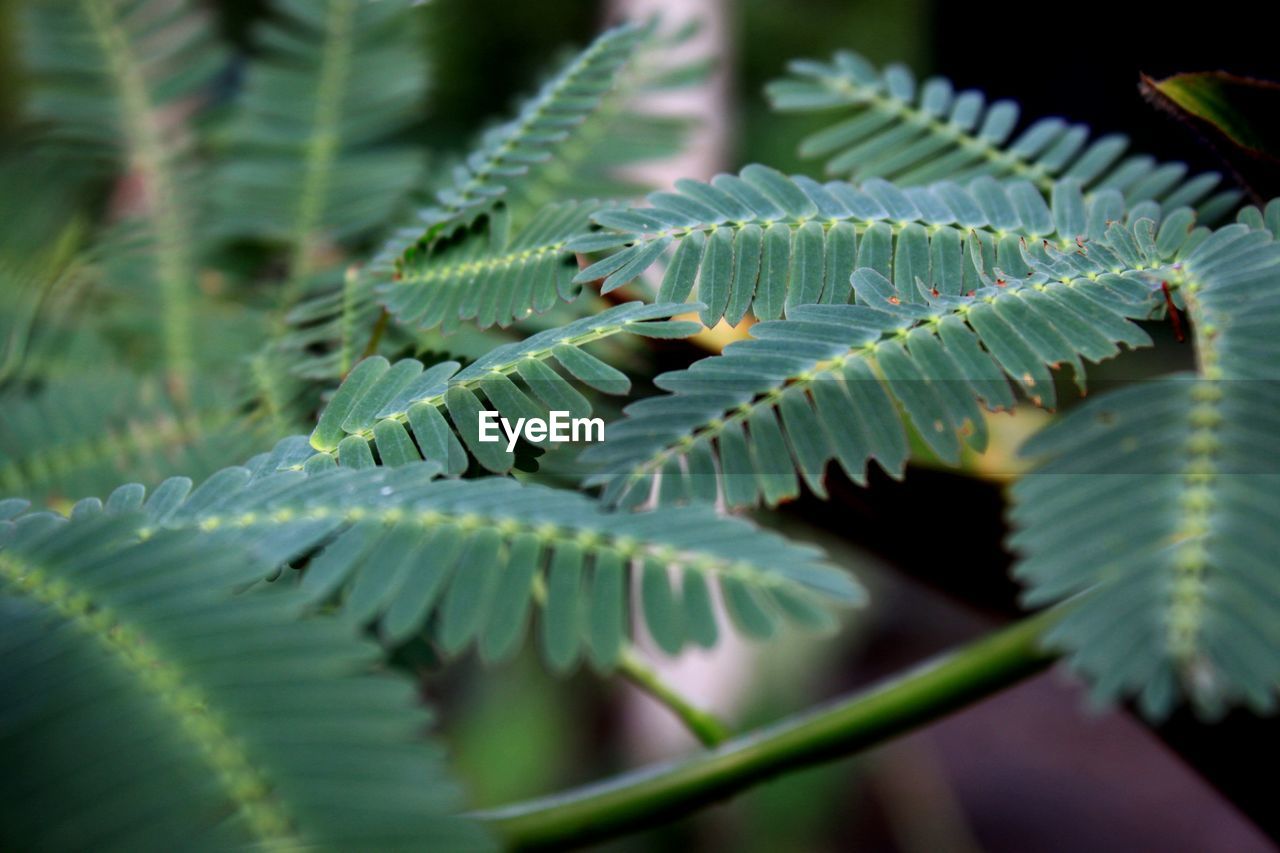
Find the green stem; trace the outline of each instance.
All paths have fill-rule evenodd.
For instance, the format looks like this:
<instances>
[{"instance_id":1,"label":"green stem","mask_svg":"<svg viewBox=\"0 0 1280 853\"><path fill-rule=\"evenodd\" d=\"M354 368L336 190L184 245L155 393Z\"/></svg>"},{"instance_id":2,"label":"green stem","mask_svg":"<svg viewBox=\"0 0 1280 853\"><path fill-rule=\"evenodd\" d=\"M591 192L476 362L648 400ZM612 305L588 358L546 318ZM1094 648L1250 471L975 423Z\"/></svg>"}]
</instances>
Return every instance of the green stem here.
<instances>
[{"instance_id":1,"label":"green stem","mask_svg":"<svg viewBox=\"0 0 1280 853\"><path fill-rule=\"evenodd\" d=\"M390 315L386 308L382 308L373 327L367 344L360 358L365 358L377 354L379 344L386 330L389 321ZM349 372L349 366L347 366L347 372Z\"/></svg>"},{"instance_id":2,"label":"green stem","mask_svg":"<svg viewBox=\"0 0 1280 853\"><path fill-rule=\"evenodd\" d=\"M732 733L726 724L714 715L695 706L673 688L661 680L657 673L641 661L632 650L626 650L620 659L617 670L619 674L670 710L704 746L713 747L727 740Z\"/></svg>"},{"instance_id":3,"label":"green stem","mask_svg":"<svg viewBox=\"0 0 1280 853\"><path fill-rule=\"evenodd\" d=\"M565 847L603 840L660 821L673 819L783 773L823 763L875 745L989 695L1044 669L1054 658L1039 644L1043 632L1060 616L1059 607L1000 630L893 679L865 691L729 741L686 760L660 764L579 789L476 814L511 848Z\"/></svg>"}]
</instances>

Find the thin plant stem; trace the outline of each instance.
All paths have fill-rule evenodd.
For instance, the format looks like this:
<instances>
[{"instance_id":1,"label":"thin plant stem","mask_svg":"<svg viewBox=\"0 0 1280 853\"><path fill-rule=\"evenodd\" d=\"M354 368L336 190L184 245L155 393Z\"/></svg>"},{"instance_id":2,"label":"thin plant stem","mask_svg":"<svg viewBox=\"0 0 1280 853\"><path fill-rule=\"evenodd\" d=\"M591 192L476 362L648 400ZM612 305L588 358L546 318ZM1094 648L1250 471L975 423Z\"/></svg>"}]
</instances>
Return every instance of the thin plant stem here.
<instances>
[{"instance_id":1,"label":"thin plant stem","mask_svg":"<svg viewBox=\"0 0 1280 853\"><path fill-rule=\"evenodd\" d=\"M642 661L633 650L628 650L621 656L617 670L618 674L670 710L704 746L713 747L727 740L732 734L730 728L721 720L711 713L699 708L662 680L656 672Z\"/></svg>"},{"instance_id":2,"label":"thin plant stem","mask_svg":"<svg viewBox=\"0 0 1280 853\"><path fill-rule=\"evenodd\" d=\"M1062 608L1055 608L1011 625L868 689L732 739L690 758L655 765L587 786L538 799L476 813L508 847L515 849L562 848L596 842L684 815L783 774L831 761L870 748L1001 690L1045 669L1055 657L1040 644L1043 633L1060 615Z\"/></svg>"}]
</instances>

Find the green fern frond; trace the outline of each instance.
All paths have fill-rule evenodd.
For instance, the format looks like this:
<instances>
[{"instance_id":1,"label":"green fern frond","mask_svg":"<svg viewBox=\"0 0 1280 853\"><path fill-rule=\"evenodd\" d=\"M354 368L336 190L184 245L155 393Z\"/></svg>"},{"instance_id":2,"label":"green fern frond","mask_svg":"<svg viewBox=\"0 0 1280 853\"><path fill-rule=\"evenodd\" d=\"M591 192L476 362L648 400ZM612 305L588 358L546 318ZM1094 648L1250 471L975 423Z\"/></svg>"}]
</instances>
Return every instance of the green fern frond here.
<instances>
[{"instance_id":1,"label":"green fern frond","mask_svg":"<svg viewBox=\"0 0 1280 853\"><path fill-rule=\"evenodd\" d=\"M847 51L837 53L830 64L800 59L789 64L790 76L770 83L765 90L775 110L796 112L841 111L841 121L805 139L799 147L802 157L826 157L826 173L860 181L877 176L903 186L928 184L941 180L967 181L978 176L1023 179L1048 194L1058 179L1078 180L1088 191L1111 189L1122 192L1128 205L1157 200L1169 209L1195 204L1202 222L1215 222L1228 214L1238 203L1242 193L1228 189L1214 193L1221 176L1207 173L1186 181L1187 167L1180 163L1161 164L1145 154L1125 156L1129 140L1118 133L1090 141L1088 128L1055 118L1038 120L1011 141L1020 114L1016 104L1006 100L988 104L981 93L971 90L956 93L949 80L933 76L919 85L907 67L894 64L879 72L861 56Z\"/></svg>"},{"instance_id":2,"label":"green fern frond","mask_svg":"<svg viewBox=\"0 0 1280 853\"><path fill-rule=\"evenodd\" d=\"M452 186L441 191L437 199L445 216L452 218L463 211L482 209L507 192L514 181L527 175L535 164L543 163L554 154L560 144L571 137L573 130L589 118L617 83L619 74L652 31L652 27L627 24L606 32L544 84L538 93L522 105L514 119L487 132L477 150L471 153L454 178ZM439 219L426 210L423 217Z\"/></svg>"},{"instance_id":3,"label":"green fern frond","mask_svg":"<svg viewBox=\"0 0 1280 853\"><path fill-rule=\"evenodd\" d=\"M104 229L79 259L88 310L82 310L76 319L81 328L91 329L117 346L117 358L142 370L158 372L169 365L165 337L168 333L167 306L156 297L163 273L155 260L162 247L145 224L132 219ZM169 370L167 375L177 394L188 391L205 378L235 371L243 355L259 347L272 323L267 301L236 297L226 292L228 281L215 271L200 270L199 282L186 304L198 319L188 330L184 346L189 355L190 383L179 382Z\"/></svg>"},{"instance_id":4,"label":"green fern frond","mask_svg":"<svg viewBox=\"0 0 1280 853\"><path fill-rule=\"evenodd\" d=\"M269 346L243 361L243 393L251 402L249 411L241 417L251 421L261 421L261 428L269 432L273 440L297 433L311 424L318 405L318 391L315 384L309 383L292 371L293 363L273 347Z\"/></svg>"},{"instance_id":5,"label":"green fern frond","mask_svg":"<svg viewBox=\"0 0 1280 853\"><path fill-rule=\"evenodd\" d=\"M85 230L82 221L73 221L62 230L58 238L42 252L26 257L13 257L0 251L0 385L14 378L29 378L49 376L49 363L66 354L67 349L77 347L58 306L64 306L74 290L74 256Z\"/></svg>"},{"instance_id":6,"label":"green fern frond","mask_svg":"<svg viewBox=\"0 0 1280 853\"><path fill-rule=\"evenodd\" d=\"M264 573L245 553L192 532L162 532L143 544L132 544L139 520L132 490L116 496L111 516L87 507L70 522L43 513L0 522L0 676L8 688L0 695L0 813L7 843L32 849L161 849L179 847L407 847L452 851L486 846L477 829L448 814L456 805L456 788L446 780L438 749L419 740L429 716L417 707L412 684L370 672L378 651L336 620L299 620L303 596L278 594L233 598L234 590Z\"/></svg>"},{"instance_id":7,"label":"green fern frond","mask_svg":"<svg viewBox=\"0 0 1280 853\"><path fill-rule=\"evenodd\" d=\"M372 280L351 267L341 273L335 270L319 275L312 280L313 294L306 295L285 316L287 327L270 347L272 353L278 356L283 370L303 380L337 381L346 375L363 355L377 321L380 309L374 297Z\"/></svg>"},{"instance_id":8,"label":"green fern frond","mask_svg":"<svg viewBox=\"0 0 1280 853\"><path fill-rule=\"evenodd\" d=\"M113 149L122 159L135 158L134 165L145 173L170 167L173 156L182 149L173 127L158 112L206 94L212 78L226 65L226 55L206 17L182 0L31 0L24 4L24 61L34 84L27 94L26 113L52 134Z\"/></svg>"},{"instance_id":9,"label":"green fern frond","mask_svg":"<svg viewBox=\"0 0 1280 853\"><path fill-rule=\"evenodd\" d=\"M371 311L371 294L377 292L396 318L418 329L455 329L461 320L474 319L483 326L507 324L550 307L557 292L568 298L578 290L562 279L574 256L562 244L590 205L585 199L634 194L639 188L617 176L618 168L671 152L684 137L688 122L645 114L634 107L634 99L651 91L679 84L681 75L659 67L659 59L674 39L657 36L651 26L624 26L606 33L545 84L512 121L490 130L438 194L437 206L421 211L417 225L400 230L349 287L316 297L302 311L310 324L307 337L314 341L326 329L332 334L329 352L346 350L337 341L353 316ZM301 368L313 374L332 362L328 360ZM538 284L531 292L526 283L531 277Z\"/></svg>"},{"instance_id":10,"label":"green fern frond","mask_svg":"<svg viewBox=\"0 0 1280 853\"><path fill-rule=\"evenodd\" d=\"M412 263L403 264L388 282L378 287L382 303L401 323L422 330L439 327L447 334L462 321L471 321L482 330L495 324L505 327L532 314L546 312L560 300L571 301L580 290L573 280L578 271L575 253L567 248L569 240L589 230L589 217L600 205L594 202L572 202L546 206L516 235L508 236L505 216L495 214L486 219L487 226L479 233L465 232Z\"/></svg>"},{"instance_id":11,"label":"green fern frond","mask_svg":"<svg viewBox=\"0 0 1280 853\"><path fill-rule=\"evenodd\" d=\"M437 196L437 204L420 212L414 225L398 230L355 279L348 278L342 287L323 291L299 305L290 320L294 341L307 341L306 350L321 348L323 356L299 358L300 374L335 379L350 369L352 350L347 332L375 313L378 292L384 294L389 306L416 328L456 328L461 317L446 309L477 303L459 286L438 286L446 282L467 283L467 291L493 294L484 304L495 312L491 322L506 323L519 318L535 304L534 293L512 279L514 257L492 260L488 266L458 268L454 264L481 252L500 251L509 244L508 227L513 190L528 181L545 182L558 164L576 174L568 163L558 163L563 154L582 155L577 135L618 88L622 71L651 33L648 27L624 26L605 33L545 84L538 94L525 103L513 120L489 131ZM544 284L546 272L555 272L568 254L542 246L535 272ZM549 212L519 225L518 243L535 236L528 248L539 249L536 236L547 223L557 221ZM546 290L537 289L537 305L546 304ZM510 305L510 313L499 318L498 305ZM479 231L468 242L459 229ZM571 293L567 284L557 284L554 291Z\"/></svg>"},{"instance_id":12,"label":"green fern frond","mask_svg":"<svg viewBox=\"0 0 1280 853\"><path fill-rule=\"evenodd\" d=\"M292 249L285 287L294 296L302 280L315 271L318 248L326 242L349 240L385 223L397 209L423 166L422 154L411 145L388 143L388 138L413 119L426 89L426 72L420 55L417 23L421 14L406 3L327 0L319 3L277 2L255 36L263 53L251 62L230 145L231 157L219 175L217 228L228 235L279 241Z\"/></svg>"},{"instance_id":13,"label":"green fern frond","mask_svg":"<svg viewBox=\"0 0 1280 853\"><path fill-rule=\"evenodd\" d=\"M41 153L40 137L16 139L15 150L0 150L0 183L6 190L0 197L0 386L14 379L31 379L48 375L51 361L61 361L68 351L83 342L70 332L66 308L77 290L77 255L89 230L87 220L78 210L81 185L85 182L85 171L68 157Z\"/></svg>"},{"instance_id":14,"label":"green fern frond","mask_svg":"<svg viewBox=\"0 0 1280 853\"><path fill-rule=\"evenodd\" d=\"M672 64L670 57L696 30L687 29L667 35L652 29L619 71L616 81L596 107L555 149L551 157L532 165L528 173L513 183L503 201L512 212L513 222L524 223L530 214L547 204L584 199L634 199L650 188L626 174L629 167L674 156L682 150L696 121L695 117L655 114L645 103L647 98L699 82L705 75L706 63Z\"/></svg>"},{"instance_id":15,"label":"green fern frond","mask_svg":"<svg viewBox=\"0 0 1280 853\"><path fill-rule=\"evenodd\" d=\"M201 193L193 187L200 180L192 165L190 136L179 119L190 100L206 92L225 59L204 16L188 3L157 0L34 0L28 5L27 60L34 82L28 109L33 120L49 123L51 132L117 149L121 163L133 171L140 198L133 219L146 238L139 244L148 259L146 282L159 306L156 323L167 369L176 384L188 383L195 356L191 343L195 322L197 238Z\"/></svg>"},{"instance_id":16,"label":"green fern frond","mask_svg":"<svg viewBox=\"0 0 1280 853\"><path fill-rule=\"evenodd\" d=\"M422 210L418 227L404 230L382 252L382 262L399 268L417 263L419 254L429 250L434 240L459 226L469 224L509 193L513 185L527 176L534 165L548 161L583 122L590 117L617 82L620 72L652 30L648 26L624 25L604 33L543 85L539 92L522 105L514 119L486 132L478 148L467 156L465 164L456 167L451 184L437 193L436 205Z\"/></svg>"},{"instance_id":17,"label":"green fern frond","mask_svg":"<svg viewBox=\"0 0 1280 853\"><path fill-rule=\"evenodd\" d=\"M102 373L90 379L79 377L51 382L32 394L16 387L0 395L4 416L0 423L0 493L24 494L47 501L62 501L101 492L129 476L152 483L180 471L202 476L279 439L269 421L242 416L239 396L217 383L199 383L182 405L176 404L160 383L121 374Z\"/></svg>"},{"instance_id":18,"label":"green fern frond","mask_svg":"<svg viewBox=\"0 0 1280 853\"><path fill-rule=\"evenodd\" d=\"M604 484L607 502L678 502L722 499L731 506L780 502L798 493L797 471L814 492L824 496L823 471L834 458L854 482L865 482L866 461L874 458L889 474L900 477L908 452L903 413L932 452L945 462L958 463L962 437L978 451L986 447L985 423L975 397L992 409L1010 408L1014 401L1006 374L1037 404L1053 408L1055 396L1049 367L1069 362L1083 388L1083 357L1095 362L1116 355L1120 343L1133 347L1150 343L1148 336L1128 319L1150 317L1164 306L1151 273L1172 265L1177 251L1204 236L1204 229L1189 230L1190 211L1169 218L1157 233L1150 219L1108 225L1103 237L1063 251L1047 241L1021 245L1021 254L1000 257L1009 270L988 270L975 240L968 255L983 283L969 292L945 291L922 280L898 286L875 269L861 268L851 278L858 305L797 305L786 320L765 322L752 327L753 339L732 344L719 356L701 360L685 370L661 375L654 382L670 394L632 403L623 422L609 427L609 443L587 449L582 458L601 471L588 482Z\"/></svg>"},{"instance_id":19,"label":"green fern frond","mask_svg":"<svg viewBox=\"0 0 1280 853\"><path fill-rule=\"evenodd\" d=\"M782 621L820 630L832 626L831 608L859 603L862 592L849 575L824 563L819 552L703 508L636 515L607 513L585 495L504 479L440 480L434 463L417 462L394 468L269 473L306 455L306 442L299 437L244 468L225 469L192 492L190 479L175 479L158 486L144 507L153 529L199 529L241 543L263 564L283 565L309 558L300 578L304 598L317 608L335 601L344 620L376 626L383 641L395 646L426 629L444 653L456 656L474 645L489 662L508 658L522 646L533 613L540 614L538 634L542 657L556 672L572 670L586 654L597 669L612 669L629 640L634 576L646 627L667 653L675 654L688 644L714 646L719 633L710 590L718 586L734 626L751 637L769 637ZM107 505L139 506L143 489L128 485L107 500Z\"/></svg>"},{"instance_id":20,"label":"green fern frond","mask_svg":"<svg viewBox=\"0 0 1280 853\"><path fill-rule=\"evenodd\" d=\"M1261 714L1275 711L1280 685L1280 659L1274 653L1280 621L1280 591L1275 572L1275 508L1280 505L1280 454L1273 439L1280 427L1280 350L1275 333L1280 321L1280 202L1272 202L1265 214L1249 210L1238 224L1223 228L1181 256L1169 279L1184 300L1196 334L1198 372L1144 383L1103 396L1075 410L1029 441L1022 452L1039 460L1039 466L1015 485L1012 545L1026 555L1015 571L1028 586L1027 602L1039 604L1086 592L1047 637L1091 683L1095 695L1107 702L1135 695L1149 717L1164 718L1184 696L1205 716L1217 716L1233 704L1245 704Z\"/></svg>"},{"instance_id":21,"label":"green fern frond","mask_svg":"<svg viewBox=\"0 0 1280 853\"><path fill-rule=\"evenodd\" d=\"M49 296L62 282L61 270L65 256L63 251L55 250L47 260L47 267L35 263L10 263L8 258L0 257L0 297L5 301L0 307L0 383L4 383L14 377L30 372L32 338L39 336L41 324L37 323L43 306L50 301ZM76 241L80 229L73 225L63 233L70 239L61 245Z\"/></svg>"},{"instance_id":22,"label":"green fern frond","mask_svg":"<svg viewBox=\"0 0 1280 853\"><path fill-rule=\"evenodd\" d=\"M407 358L392 365L379 355L359 363L335 393L309 439L317 454L305 464L310 471L336 464L361 468L375 464L374 449L382 465L398 465L423 458L438 462L451 476L463 473L469 465L468 451L484 469L500 474L511 470L516 458L502 443L479 442L479 412L485 408L479 395L506 418L546 417L547 409L569 411L574 418L591 414L591 403L548 363L553 359L575 380L605 393L626 393L630 384L625 375L582 349L586 345L623 332L650 337L684 337L699 329L696 323L667 320L687 307L682 305L644 305L635 301L495 349L461 371L457 362L442 362L424 370L422 363Z\"/></svg>"},{"instance_id":23,"label":"green fern frond","mask_svg":"<svg viewBox=\"0 0 1280 853\"><path fill-rule=\"evenodd\" d=\"M775 319L799 305L850 302L849 278L856 267L872 268L891 279L905 302L921 303L936 289L939 295L961 295L986 284L983 268L1013 280L1028 273L1024 243L1049 243L1069 254L1081 243L1101 237L1111 221L1161 217L1161 208L1153 202L1126 208L1119 192L1102 190L1083 197L1078 183L1065 181L1055 185L1051 207L1031 183L978 178L966 187L946 182L927 187L900 188L875 178L857 186L842 182L820 184L803 176L787 177L767 167L753 164L737 175L719 175L709 183L677 181L676 191L650 194L650 207L602 211L592 218L607 230L570 241L568 248L582 253L616 250L579 273L577 282L600 280L605 293L628 284L670 252L658 299L664 301L686 300L696 288L703 323L710 326L722 318L736 325L749 309L758 319Z\"/></svg>"}]
</instances>

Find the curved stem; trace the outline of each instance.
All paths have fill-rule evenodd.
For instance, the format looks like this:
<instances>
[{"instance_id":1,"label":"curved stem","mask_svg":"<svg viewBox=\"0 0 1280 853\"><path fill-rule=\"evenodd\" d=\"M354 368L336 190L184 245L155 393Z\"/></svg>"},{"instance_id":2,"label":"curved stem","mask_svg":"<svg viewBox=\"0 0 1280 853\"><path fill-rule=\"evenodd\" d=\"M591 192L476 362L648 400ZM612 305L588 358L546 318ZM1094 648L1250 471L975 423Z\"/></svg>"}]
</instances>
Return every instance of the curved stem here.
<instances>
[{"instance_id":1,"label":"curved stem","mask_svg":"<svg viewBox=\"0 0 1280 853\"><path fill-rule=\"evenodd\" d=\"M727 740L732 734L727 725L713 714L695 706L672 687L661 680L657 673L641 661L631 649L623 653L617 668L617 673L671 711L704 746L713 747Z\"/></svg>"},{"instance_id":2,"label":"curved stem","mask_svg":"<svg viewBox=\"0 0 1280 853\"><path fill-rule=\"evenodd\" d=\"M707 804L728 797L782 773L830 761L877 744L994 693L1046 668L1054 656L1039 644L1043 631L1057 619L1062 608L1055 608L998 631L877 686L735 739L686 760L660 764L602 782L543 798L475 814L511 848L565 847L606 839L655 822L677 818Z\"/></svg>"}]
</instances>

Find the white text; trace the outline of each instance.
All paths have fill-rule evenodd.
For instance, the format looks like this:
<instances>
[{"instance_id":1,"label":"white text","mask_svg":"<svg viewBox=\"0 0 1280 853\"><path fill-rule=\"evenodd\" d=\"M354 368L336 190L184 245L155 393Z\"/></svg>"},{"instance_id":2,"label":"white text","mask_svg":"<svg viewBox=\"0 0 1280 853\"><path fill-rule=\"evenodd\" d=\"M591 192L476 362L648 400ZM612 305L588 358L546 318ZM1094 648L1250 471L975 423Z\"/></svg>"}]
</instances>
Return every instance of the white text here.
<instances>
[{"instance_id":1,"label":"white text","mask_svg":"<svg viewBox=\"0 0 1280 853\"><path fill-rule=\"evenodd\" d=\"M479 412L478 431L478 441L486 443L500 442L504 434L507 440L507 451L511 453L521 435L532 444L545 441L560 442L604 442L604 423L602 418L573 418L568 411L553 410L549 412L549 419L535 418L517 418L514 423L492 410L483 410Z\"/></svg>"}]
</instances>

